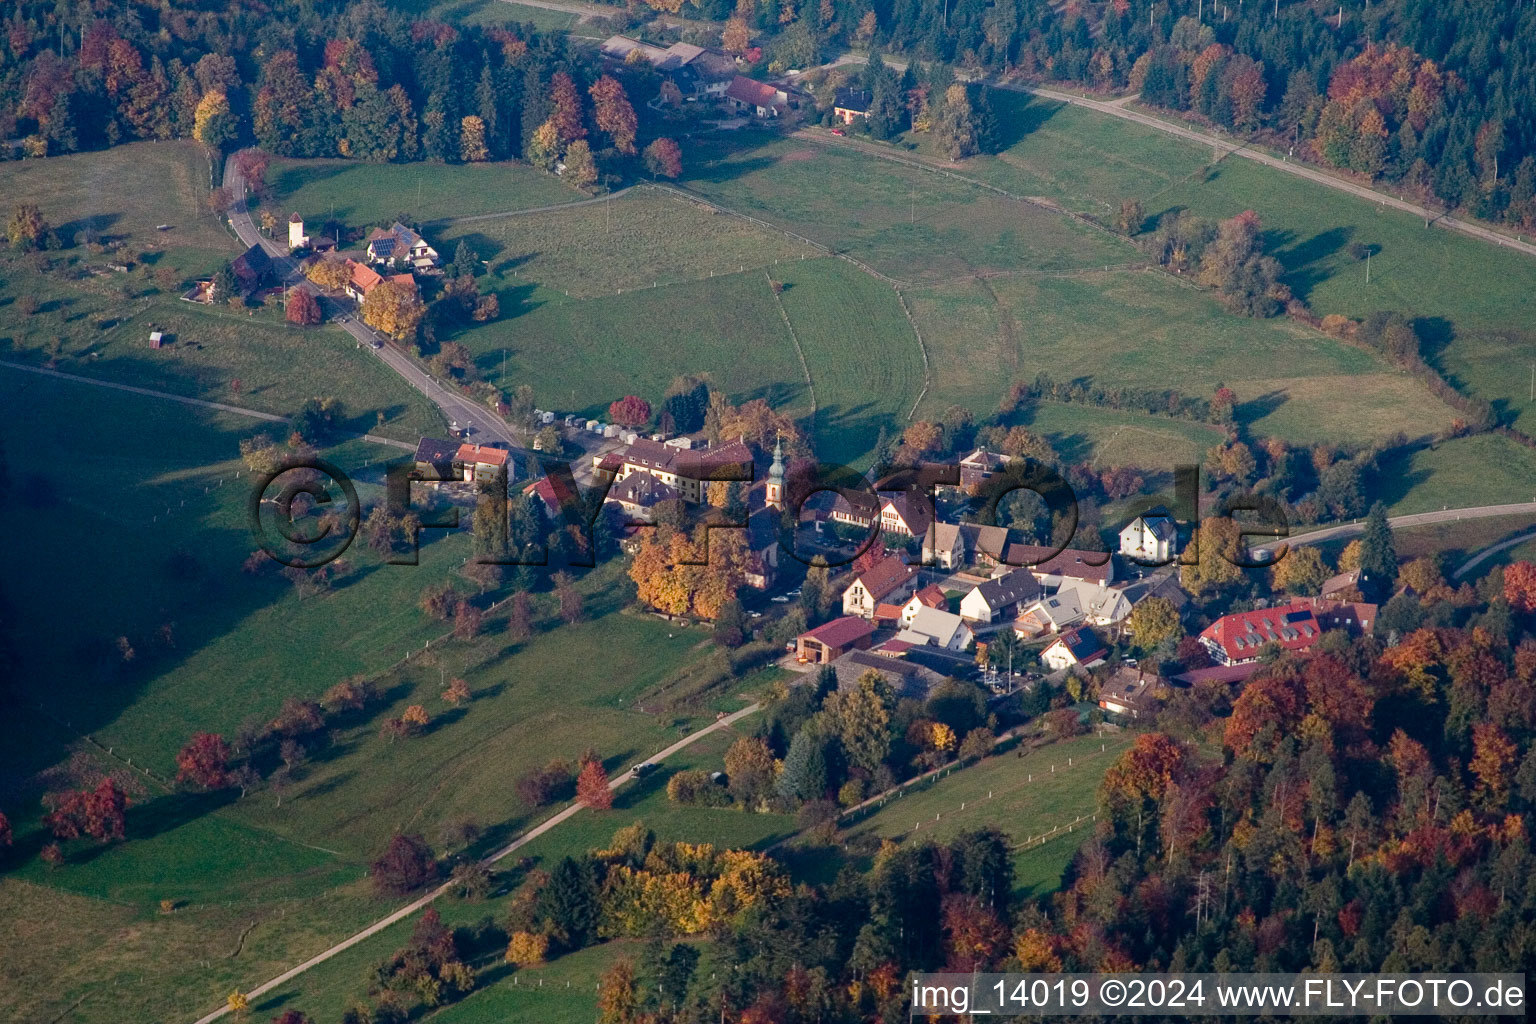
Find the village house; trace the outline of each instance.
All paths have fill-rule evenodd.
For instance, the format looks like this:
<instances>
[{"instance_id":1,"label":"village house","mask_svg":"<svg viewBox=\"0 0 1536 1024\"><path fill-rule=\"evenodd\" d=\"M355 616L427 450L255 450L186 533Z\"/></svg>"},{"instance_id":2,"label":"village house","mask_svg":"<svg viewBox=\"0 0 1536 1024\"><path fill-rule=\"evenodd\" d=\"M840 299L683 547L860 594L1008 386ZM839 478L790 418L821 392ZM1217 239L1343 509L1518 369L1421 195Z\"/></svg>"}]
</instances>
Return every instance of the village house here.
<instances>
[{"instance_id":1,"label":"village house","mask_svg":"<svg viewBox=\"0 0 1536 1024\"><path fill-rule=\"evenodd\" d=\"M855 616L843 616L799 635L795 642L796 657L798 662L813 664L830 664L850 651L869 649L875 626L866 619Z\"/></svg>"},{"instance_id":2,"label":"village house","mask_svg":"<svg viewBox=\"0 0 1536 1024\"><path fill-rule=\"evenodd\" d=\"M788 94L783 90L755 80L738 75L732 79L722 95L727 105L738 111L748 112L759 118L778 118L788 106Z\"/></svg>"},{"instance_id":3,"label":"village house","mask_svg":"<svg viewBox=\"0 0 1536 1024\"><path fill-rule=\"evenodd\" d=\"M988 451L984 448L978 448L961 459L959 463L959 488L967 494L976 494L992 476L1006 468L1012 459L1008 456Z\"/></svg>"},{"instance_id":4,"label":"village house","mask_svg":"<svg viewBox=\"0 0 1536 1024\"><path fill-rule=\"evenodd\" d=\"M418 233L397 221L388 228L376 228L366 239L366 252L368 260L375 264L391 263L425 273L431 271L439 265L440 260L438 252L425 241Z\"/></svg>"},{"instance_id":5,"label":"village house","mask_svg":"<svg viewBox=\"0 0 1536 1024\"><path fill-rule=\"evenodd\" d=\"M934 522L924 534L922 554L925 564L952 570L981 561L995 563L1008 546L1008 533L1005 527Z\"/></svg>"},{"instance_id":6,"label":"village house","mask_svg":"<svg viewBox=\"0 0 1536 1024\"><path fill-rule=\"evenodd\" d=\"M1149 717L1156 711L1157 696L1164 684L1161 678L1155 674L1145 672L1138 666L1121 664L1099 688L1099 707L1108 712L1134 719Z\"/></svg>"},{"instance_id":7,"label":"village house","mask_svg":"<svg viewBox=\"0 0 1536 1024\"><path fill-rule=\"evenodd\" d=\"M508 460L508 452L504 449L427 437L421 437L413 459L421 475L437 478L439 482L447 480L461 480L465 482L487 481L496 479L504 468L510 473L512 468Z\"/></svg>"},{"instance_id":8,"label":"village house","mask_svg":"<svg viewBox=\"0 0 1536 1024\"><path fill-rule=\"evenodd\" d=\"M1119 531L1119 552L1127 557L1150 564L1167 564L1178 553L1177 524L1169 512L1160 506L1139 515Z\"/></svg>"},{"instance_id":9,"label":"village house","mask_svg":"<svg viewBox=\"0 0 1536 1024\"><path fill-rule=\"evenodd\" d=\"M902 627L908 626L919 610L925 607L948 611L948 600L942 588L936 584L929 584L916 591L900 609L898 619Z\"/></svg>"},{"instance_id":10,"label":"village house","mask_svg":"<svg viewBox=\"0 0 1536 1024\"><path fill-rule=\"evenodd\" d=\"M606 500L619 504L626 514L634 520L649 522L653 520L655 507L664 502L680 500L677 488L647 473L633 473L613 485L606 495Z\"/></svg>"},{"instance_id":11,"label":"village house","mask_svg":"<svg viewBox=\"0 0 1536 1024\"><path fill-rule=\"evenodd\" d=\"M416 288L414 277L409 273L381 275L365 264L348 259L347 263L352 274L343 287L345 295L361 303L375 288L386 282L400 285L414 292Z\"/></svg>"},{"instance_id":12,"label":"village house","mask_svg":"<svg viewBox=\"0 0 1536 1024\"><path fill-rule=\"evenodd\" d=\"M1023 611L1014 623L1015 632L1023 639L1029 640L1048 634L1056 634L1083 621L1084 613L1075 591L1069 588L1040 599Z\"/></svg>"},{"instance_id":13,"label":"village house","mask_svg":"<svg viewBox=\"0 0 1536 1024\"><path fill-rule=\"evenodd\" d=\"M879 605L885 603L894 605L905 600L915 589L919 572L918 567L906 564L900 557L892 555L885 558L856 576L843 591L843 610L845 614L873 618Z\"/></svg>"},{"instance_id":14,"label":"village house","mask_svg":"<svg viewBox=\"0 0 1536 1024\"><path fill-rule=\"evenodd\" d=\"M845 125L851 124L854 120L867 117L872 101L871 95L868 91L850 88L841 88L836 91L833 108L834 118Z\"/></svg>"},{"instance_id":15,"label":"village house","mask_svg":"<svg viewBox=\"0 0 1536 1024\"><path fill-rule=\"evenodd\" d=\"M1110 553L1067 548L1058 551L1053 547L1020 543L1010 543L1005 550L999 572L1005 568L1025 566L1045 588L1057 588L1070 583L1089 583L1105 587L1114 581L1113 557Z\"/></svg>"},{"instance_id":16,"label":"village house","mask_svg":"<svg viewBox=\"0 0 1536 1024\"><path fill-rule=\"evenodd\" d=\"M1071 629L1063 633L1041 652L1040 659L1044 665L1054 671L1076 668L1091 668L1103 662L1109 654L1108 649L1090 627L1083 626Z\"/></svg>"},{"instance_id":17,"label":"village house","mask_svg":"<svg viewBox=\"0 0 1536 1024\"><path fill-rule=\"evenodd\" d=\"M907 537L917 537L926 536L933 521L932 503L927 496L911 491L902 491L882 499L880 517L881 531Z\"/></svg>"},{"instance_id":18,"label":"village house","mask_svg":"<svg viewBox=\"0 0 1536 1024\"><path fill-rule=\"evenodd\" d=\"M974 633L960 616L937 608L924 607L919 609L910 624L897 635L897 639L916 645L929 645L955 652L965 651L974 639Z\"/></svg>"},{"instance_id":19,"label":"village house","mask_svg":"<svg viewBox=\"0 0 1536 1024\"><path fill-rule=\"evenodd\" d=\"M1032 603L1040 597L1042 591L1039 583L1028 570L1020 569L978 585L962 598L960 605L960 615L969 622L984 624L1008 621L1017 617L1019 609Z\"/></svg>"}]
</instances>

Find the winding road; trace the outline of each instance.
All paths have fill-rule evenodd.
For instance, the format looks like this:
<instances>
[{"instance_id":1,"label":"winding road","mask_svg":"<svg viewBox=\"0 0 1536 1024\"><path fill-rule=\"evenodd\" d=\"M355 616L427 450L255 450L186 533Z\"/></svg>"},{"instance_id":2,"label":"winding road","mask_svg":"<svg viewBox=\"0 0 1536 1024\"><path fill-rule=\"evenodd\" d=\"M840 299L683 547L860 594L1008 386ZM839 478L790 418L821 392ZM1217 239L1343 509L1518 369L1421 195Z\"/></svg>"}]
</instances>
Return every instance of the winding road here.
<instances>
[{"instance_id":1,"label":"winding road","mask_svg":"<svg viewBox=\"0 0 1536 1024\"><path fill-rule=\"evenodd\" d=\"M414 914L451 890L453 883L447 882L342 941L245 993L248 1000L254 1001L303 973ZM484 858L481 863L488 866L496 863L576 815L585 805L577 802L523 833L516 839ZM707 735L726 728L761 709L761 704L754 703L720 719L672 744L648 758L650 764L662 761ZM210 1024L230 1013L227 1004L197 1019L196 1024ZM608 788L616 791L634 777L626 771L609 781Z\"/></svg>"},{"instance_id":2,"label":"winding road","mask_svg":"<svg viewBox=\"0 0 1536 1024\"><path fill-rule=\"evenodd\" d=\"M492 441L504 443L516 451L522 452L522 443L510 428L489 409L440 383L407 355L363 323L348 303L326 298L302 273L297 262L288 255L286 248L263 236L252 219L246 200L247 185L232 156L225 161L224 185L233 198L228 214L229 221L240 241L247 246L260 246L271 256L278 276L285 286L300 288L318 296L332 314L332 321L374 352L382 361L438 407L450 422L472 431L472 440L481 443Z\"/></svg>"}]
</instances>

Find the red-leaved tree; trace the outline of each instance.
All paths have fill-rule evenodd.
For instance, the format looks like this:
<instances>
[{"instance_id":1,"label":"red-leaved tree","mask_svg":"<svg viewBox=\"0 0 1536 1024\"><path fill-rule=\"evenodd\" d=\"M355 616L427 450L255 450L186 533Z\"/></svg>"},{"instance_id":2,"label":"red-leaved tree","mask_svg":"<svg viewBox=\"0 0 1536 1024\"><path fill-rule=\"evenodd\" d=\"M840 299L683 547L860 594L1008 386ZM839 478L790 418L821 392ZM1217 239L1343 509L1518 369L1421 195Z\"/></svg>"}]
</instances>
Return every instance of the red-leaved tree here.
<instances>
[{"instance_id":1,"label":"red-leaved tree","mask_svg":"<svg viewBox=\"0 0 1536 1024\"><path fill-rule=\"evenodd\" d=\"M608 415L613 422L625 427L638 428L649 422L652 412L650 404L639 396L629 395L609 405Z\"/></svg>"},{"instance_id":2,"label":"red-leaved tree","mask_svg":"<svg viewBox=\"0 0 1536 1024\"><path fill-rule=\"evenodd\" d=\"M206 790L222 789L230 783L228 765L231 755L230 747L221 735L200 731L177 754L178 773L176 777L176 783L189 782Z\"/></svg>"},{"instance_id":3,"label":"red-leaved tree","mask_svg":"<svg viewBox=\"0 0 1536 1024\"><path fill-rule=\"evenodd\" d=\"M613 793L608 786L609 780L606 772L598 760L588 760L583 765L577 780L577 793L579 801L586 806L595 810L605 810L612 807Z\"/></svg>"},{"instance_id":4,"label":"red-leaved tree","mask_svg":"<svg viewBox=\"0 0 1536 1024\"><path fill-rule=\"evenodd\" d=\"M392 838L384 854L372 863L370 871L376 888L383 895L403 896L421 887L438 876L438 867L436 858L421 836L416 834L396 834Z\"/></svg>"},{"instance_id":5,"label":"red-leaved tree","mask_svg":"<svg viewBox=\"0 0 1536 1024\"><path fill-rule=\"evenodd\" d=\"M294 288L289 295L285 311L286 320L290 323L303 326L314 326L322 322L322 311L316 296L304 288Z\"/></svg>"},{"instance_id":6,"label":"red-leaved tree","mask_svg":"<svg viewBox=\"0 0 1536 1024\"><path fill-rule=\"evenodd\" d=\"M647 169L655 176L677 179L682 173L681 151L677 143L669 138L660 138L648 145L644 151L644 159Z\"/></svg>"}]
</instances>

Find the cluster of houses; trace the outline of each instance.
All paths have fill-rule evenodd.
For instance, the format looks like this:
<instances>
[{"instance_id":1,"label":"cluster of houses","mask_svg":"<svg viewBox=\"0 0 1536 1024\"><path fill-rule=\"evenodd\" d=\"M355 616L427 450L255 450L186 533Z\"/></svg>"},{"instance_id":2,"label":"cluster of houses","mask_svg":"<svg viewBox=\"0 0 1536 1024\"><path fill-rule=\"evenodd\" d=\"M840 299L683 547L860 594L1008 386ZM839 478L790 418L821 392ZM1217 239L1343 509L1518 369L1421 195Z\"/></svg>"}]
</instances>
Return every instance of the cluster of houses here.
<instances>
[{"instance_id":1,"label":"cluster of houses","mask_svg":"<svg viewBox=\"0 0 1536 1024\"><path fill-rule=\"evenodd\" d=\"M661 75L661 84L652 105L659 108L680 108L686 104L706 102L720 105L732 111L766 119L779 117L789 108L790 96L785 89L739 75L736 59L719 51L679 42L663 48L624 35L615 35L604 41L599 49L603 56L616 63L626 63L643 58Z\"/></svg>"}]
</instances>

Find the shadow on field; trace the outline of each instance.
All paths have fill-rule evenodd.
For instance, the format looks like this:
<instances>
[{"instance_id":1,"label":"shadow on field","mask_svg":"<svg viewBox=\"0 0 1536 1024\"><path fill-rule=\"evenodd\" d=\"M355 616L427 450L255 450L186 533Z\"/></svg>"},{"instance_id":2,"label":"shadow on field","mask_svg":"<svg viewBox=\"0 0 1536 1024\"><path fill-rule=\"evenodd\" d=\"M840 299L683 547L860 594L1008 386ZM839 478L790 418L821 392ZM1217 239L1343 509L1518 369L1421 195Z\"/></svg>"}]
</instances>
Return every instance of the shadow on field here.
<instances>
[{"instance_id":1,"label":"shadow on field","mask_svg":"<svg viewBox=\"0 0 1536 1024\"><path fill-rule=\"evenodd\" d=\"M1284 282L1296 296L1306 301L1314 287L1333 276L1334 270L1325 263L1345 248L1354 233L1352 227L1339 226L1316 234L1287 248L1273 250L1273 254L1285 269Z\"/></svg>"}]
</instances>

